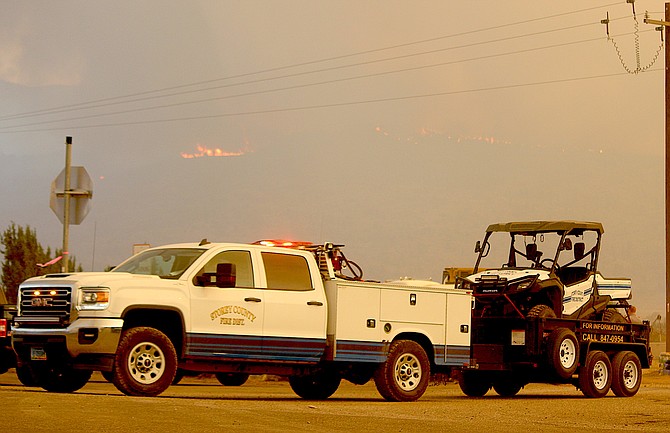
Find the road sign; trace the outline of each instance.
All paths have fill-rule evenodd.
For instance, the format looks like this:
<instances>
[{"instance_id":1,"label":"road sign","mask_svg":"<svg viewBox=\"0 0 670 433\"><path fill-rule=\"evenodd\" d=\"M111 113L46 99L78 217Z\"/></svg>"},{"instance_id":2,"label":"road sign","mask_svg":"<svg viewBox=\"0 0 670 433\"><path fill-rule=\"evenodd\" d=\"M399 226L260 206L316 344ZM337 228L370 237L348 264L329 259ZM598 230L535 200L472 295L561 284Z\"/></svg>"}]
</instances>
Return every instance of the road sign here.
<instances>
[{"instance_id":1,"label":"road sign","mask_svg":"<svg viewBox=\"0 0 670 433\"><path fill-rule=\"evenodd\" d=\"M69 223L76 225L80 224L89 212L93 189L91 179L84 167L78 166L72 166L71 170L70 189L68 193L70 205ZM51 208L62 223L64 223L65 199L65 175L66 171L64 168L59 175L54 180L51 185L50 204Z\"/></svg>"}]
</instances>

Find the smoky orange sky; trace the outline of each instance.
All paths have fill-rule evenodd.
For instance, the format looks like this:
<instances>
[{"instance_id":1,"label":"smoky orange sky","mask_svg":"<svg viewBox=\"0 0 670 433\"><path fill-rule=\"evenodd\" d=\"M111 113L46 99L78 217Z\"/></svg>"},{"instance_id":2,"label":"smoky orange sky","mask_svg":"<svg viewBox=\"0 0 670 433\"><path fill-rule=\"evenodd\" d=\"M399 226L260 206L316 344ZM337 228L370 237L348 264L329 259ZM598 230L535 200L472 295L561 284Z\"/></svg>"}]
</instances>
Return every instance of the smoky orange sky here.
<instances>
[{"instance_id":1,"label":"smoky orange sky","mask_svg":"<svg viewBox=\"0 0 670 433\"><path fill-rule=\"evenodd\" d=\"M663 19L664 2L636 0L636 17L625 0L586 2L470 1L191 1L61 1L4 2L0 20L0 229L13 222L35 228L41 244L59 248L63 229L49 207L49 187L64 165L65 136L73 136L72 164L85 166L95 183L91 211L81 225L70 227L70 251L87 270L101 270L128 257L135 243L161 244L202 240L252 242L265 237L346 244L347 257L359 263L368 278L384 280L405 277L440 279L444 266L465 267L474 265L473 247L489 223L517 220L567 219L600 221L606 226L599 268L605 276L633 278L634 300L644 318L664 311L664 84L660 34L643 21L645 9L654 18ZM609 13L610 40L601 21Z\"/></svg>"}]
</instances>

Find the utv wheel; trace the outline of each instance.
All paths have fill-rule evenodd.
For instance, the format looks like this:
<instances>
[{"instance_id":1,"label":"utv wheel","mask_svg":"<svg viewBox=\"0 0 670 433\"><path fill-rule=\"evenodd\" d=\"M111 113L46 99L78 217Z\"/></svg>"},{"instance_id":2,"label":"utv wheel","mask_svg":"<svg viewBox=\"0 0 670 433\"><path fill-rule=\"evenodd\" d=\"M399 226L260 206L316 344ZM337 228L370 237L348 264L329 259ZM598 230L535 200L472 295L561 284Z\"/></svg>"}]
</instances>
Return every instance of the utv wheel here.
<instances>
[{"instance_id":1,"label":"utv wheel","mask_svg":"<svg viewBox=\"0 0 670 433\"><path fill-rule=\"evenodd\" d=\"M578 381L579 387L583 394L588 397L595 398L604 397L609 392L612 381L612 368L609 359L605 353L601 351L592 351L587 354L584 364L580 369Z\"/></svg>"},{"instance_id":2,"label":"utv wheel","mask_svg":"<svg viewBox=\"0 0 670 433\"><path fill-rule=\"evenodd\" d=\"M39 384L42 388L50 392L61 393L71 393L84 387L88 382L92 374L91 370L77 370L70 367L50 367L42 371L38 372Z\"/></svg>"},{"instance_id":3,"label":"utv wheel","mask_svg":"<svg viewBox=\"0 0 670 433\"><path fill-rule=\"evenodd\" d=\"M158 395L167 389L174 379L177 368L177 359L176 352L169 338L159 330L148 327L138 327L126 330L121 337L115 360L114 378L113 383L124 394L134 396L154 396Z\"/></svg>"},{"instance_id":4,"label":"utv wheel","mask_svg":"<svg viewBox=\"0 0 670 433\"><path fill-rule=\"evenodd\" d=\"M608 309L603 313L602 317L602 321L606 322L617 323L629 323L623 315L617 311L616 310Z\"/></svg>"},{"instance_id":5,"label":"utv wheel","mask_svg":"<svg viewBox=\"0 0 670 433\"><path fill-rule=\"evenodd\" d=\"M306 376L293 376L289 377L289 383L293 391L301 398L309 400L325 400L334 394L340 385L341 379L339 374L327 371L320 372Z\"/></svg>"},{"instance_id":6,"label":"utv wheel","mask_svg":"<svg viewBox=\"0 0 670 433\"><path fill-rule=\"evenodd\" d=\"M381 396L388 401L414 401L419 399L424 393L429 383L430 375L430 363L425 351L418 343L408 340L398 340L391 344L387 360L379 366L374 375L374 379L376 387Z\"/></svg>"},{"instance_id":7,"label":"utv wheel","mask_svg":"<svg viewBox=\"0 0 670 433\"><path fill-rule=\"evenodd\" d=\"M511 397L516 395L523 388L523 384L516 380L512 377L506 377L493 382L493 388L496 392L496 393L502 397Z\"/></svg>"},{"instance_id":8,"label":"utv wheel","mask_svg":"<svg viewBox=\"0 0 670 433\"><path fill-rule=\"evenodd\" d=\"M470 397L482 397L487 394L491 387L491 382L484 377L481 373L470 371L463 371L460 375L458 381L461 391L466 395Z\"/></svg>"},{"instance_id":9,"label":"utv wheel","mask_svg":"<svg viewBox=\"0 0 670 433\"><path fill-rule=\"evenodd\" d=\"M216 373L216 378L222 385L227 386L240 386L244 384L249 379L249 374L243 373Z\"/></svg>"},{"instance_id":10,"label":"utv wheel","mask_svg":"<svg viewBox=\"0 0 670 433\"><path fill-rule=\"evenodd\" d=\"M546 305L542 304L538 304L531 308L528 312L526 316L528 318L556 318L556 314L552 308Z\"/></svg>"},{"instance_id":11,"label":"utv wheel","mask_svg":"<svg viewBox=\"0 0 670 433\"><path fill-rule=\"evenodd\" d=\"M578 341L574 333L570 330L566 328L556 328L550 335L547 342L547 355L549 363L555 373L562 379L569 379L577 371L579 356L579 348Z\"/></svg>"},{"instance_id":12,"label":"utv wheel","mask_svg":"<svg viewBox=\"0 0 670 433\"><path fill-rule=\"evenodd\" d=\"M630 397L635 395L638 391L641 385L642 375L641 363L638 357L635 353L628 351L624 351L616 354L612 361L612 383L611 387L614 394L620 397Z\"/></svg>"}]
</instances>

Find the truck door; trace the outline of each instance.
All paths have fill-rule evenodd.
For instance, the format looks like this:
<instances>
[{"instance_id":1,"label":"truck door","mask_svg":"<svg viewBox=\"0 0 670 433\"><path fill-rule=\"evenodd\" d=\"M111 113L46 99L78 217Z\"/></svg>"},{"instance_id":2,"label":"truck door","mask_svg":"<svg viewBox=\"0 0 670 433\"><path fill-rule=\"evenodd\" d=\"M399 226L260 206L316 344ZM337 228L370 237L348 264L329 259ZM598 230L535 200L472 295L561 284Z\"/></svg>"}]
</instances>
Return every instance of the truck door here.
<instances>
[{"instance_id":1,"label":"truck door","mask_svg":"<svg viewBox=\"0 0 670 433\"><path fill-rule=\"evenodd\" d=\"M261 252L267 286L264 298L264 320L263 324L264 352L267 357L278 360L291 360L316 361L324 354L326 342L327 305L321 277L313 261L302 255L298 255L288 250L286 254L279 252Z\"/></svg>"},{"instance_id":2,"label":"truck door","mask_svg":"<svg viewBox=\"0 0 670 433\"><path fill-rule=\"evenodd\" d=\"M191 303L191 331L187 333L186 356L201 358L260 358L262 354L262 340L265 290L257 287L258 276L252 263L252 255L250 251L242 250L229 250L218 253L201 268L190 281Z\"/></svg>"}]
</instances>

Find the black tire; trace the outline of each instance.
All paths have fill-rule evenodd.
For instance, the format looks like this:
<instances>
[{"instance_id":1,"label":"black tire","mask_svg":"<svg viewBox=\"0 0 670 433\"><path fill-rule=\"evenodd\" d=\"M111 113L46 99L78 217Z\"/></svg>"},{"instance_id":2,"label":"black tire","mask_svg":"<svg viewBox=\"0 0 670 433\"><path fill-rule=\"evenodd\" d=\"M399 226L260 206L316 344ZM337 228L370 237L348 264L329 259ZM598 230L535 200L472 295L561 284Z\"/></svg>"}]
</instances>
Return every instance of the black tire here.
<instances>
[{"instance_id":1,"label":"black tire","mask_svg":"<svg viewBox=\"0 0 670 433\"><path fill-rule=\"evenodd\" d=\"M587 354L584 364L579 370L578 384L580 389L585 396L592 398L597 398L604 397L609 392L612 382L612 367L609 359L605 353L601 351L592 351Z\"/></svg>"},{"instance_id":2,"label":"black tire","mask_svg":"<svg viewBox=\"0 0 670 433\"><path fill-rule=\"evenodd\" d=\"M612 361L612 383L611 387L614 394L620 397L630 397L635 395L638 391L640 387L642 379L642 370L640 361L638 357L635 353L628 351L617 352Z\"/></svg>"},{"instance_id":3,"label":"black tire","mask_svg":"<svg viewBox=\"0 0 670 433\"><path fill-rule=\"evenodd\" d=\"M146 327L138 327L129 329L123 332L116 354L113 383L123 394L134 396L155 396L160 394L170 386L176 374L177 368L177 357L175 349L169 338L162 332L154 328Z\"/></svg>"},{"instance_id":4,"label":"black tire","mask_svg":"<svg viewBox=\"0 0 670 433\"><path fill-rule=\"evenodd\" d=\"M31 387L35 387L39 386L38 380L30 365L24 363L24 365L16 367L16 374L18 379L24 386Z\"/></svg>"},{"instance_id":5,"label":"black tire","mask_svg":"<svg viewBox=\"0 0 670 433\"><path fill-rule=\"evenodd\" d=\"M524 385L512 377L507 377L499 379L493 382L493 388L497 394L503 397L511 397L516 395L522 389Z\"/></svg>"},{"instance_id":6,"label":"black tire","mask_svg":"<svg viewBox=\"0 0 670 433\"><path fill-rule=\"evenodd\" d=\"M41 371L37 372L39 384L42 388L50 392L61 393L71 393L84 387L90 379L92 374L92 370L79 370L68 367L49 367Z\"/></svg>"},{"instance_id":7,"label":"black tire","mask_svg":"<svg viewBox=\"0 0 670 433\"><path fill-rule=\"evenodd\" d=\"M107 381L111 383L113 380L114 375L113 371L100 371L101 374L103 378Z\"/></svg>"},{"instance_id":8,"label":"black tire","mask_svg":"<svg viewBox=\"0 0 670 433\"><path fill-rule=\"evenodd\" d=\"M608 309L603 312L602 317L602 321L606 322L617 323L629 323L628 321L622 314L615 310L611 309Z\"/></svg>"},{"instance_id":9,"label":"black tire","mask_svg":"<svg viewBox=\"0 0 670 433\"><path fill-rule=\"evenodd\" d=\"M416 401L426 392L430 379L430 362L426 353L422 346L412 340L399 340L392 343L386 361L375 370L374 379L376 387L381 396L388 401Z\"/></svg>"},{"instance_id":10,"label":"black tire","mask_svg":"<svg viewBox=\"0 0 670 433\"><path fill-rule=\"evenodd\" d=\"M548 362L554 372L562 379L567 379L571 378L578 368L579 354L579 346L577 338L572 330L565 328L556 328L550 335L547 341L547 354Z\"/></svg>"},{"instance_id":11,"label":"black tire","mask_svg":"<svg viewBox=\"0 0 670 433\"><path fill-rule=\"evenodd\" d=\"M543 304L539 304L532 307L528 312L526 316L528 318L556 318L556 314L552 308Z\"/></svg>"},{"instance_id":12,"label":"black tire","mask_svg":"<svg viewBox=\"0 0 670 433\"><path fill-rule=\"evenodd\" d=\"M173 379L171 383L172 385L176 385L185 377L185 373L183 370L179 369L178 368Z\"/></svg>"},{"instance_id":13,"label":"black tire","mask_svg":"<svg viewBox=\"0 0 670 433\"><path fill-rule=\"evenodd\" d=\"M323 371L306 376L293 376L289 377L289 383L293 391L301 398L309 400L325 400L334 394L340 385L341 380L341 376L337 373L326 371Z\"/></svg>"},{"instance_id":14,"label":"black tire","mask_svg":"<svg viewBox=\"0 0 670 433\"><path fill-rule=\"evenodd\" d=\"M222 385L227 386L240 386L247 382L248 378L249 378L249 374L243 373L216 373L216 378Z\"/></svg>"},{"instance_id":15,"label":"black tire","mask_svg":"<svg viewBox=\"0 0 670 433\"><path fill-rule=\"evenodd\" d=\"M492 384L485 376L478 372L472 371L463 371L459 376L458 382L461 390L464 394L470 397L482 397L488 393L491 388Z\"/></svg>"}]
</instances>

